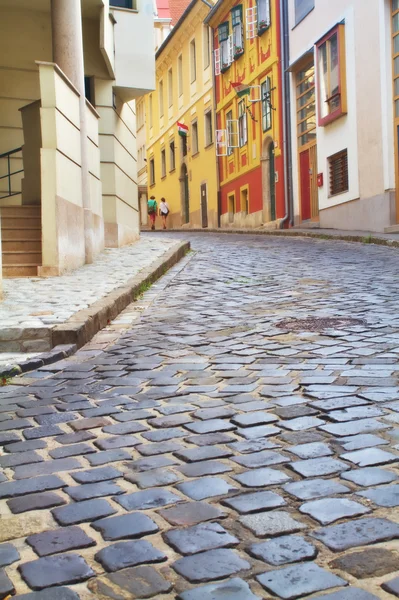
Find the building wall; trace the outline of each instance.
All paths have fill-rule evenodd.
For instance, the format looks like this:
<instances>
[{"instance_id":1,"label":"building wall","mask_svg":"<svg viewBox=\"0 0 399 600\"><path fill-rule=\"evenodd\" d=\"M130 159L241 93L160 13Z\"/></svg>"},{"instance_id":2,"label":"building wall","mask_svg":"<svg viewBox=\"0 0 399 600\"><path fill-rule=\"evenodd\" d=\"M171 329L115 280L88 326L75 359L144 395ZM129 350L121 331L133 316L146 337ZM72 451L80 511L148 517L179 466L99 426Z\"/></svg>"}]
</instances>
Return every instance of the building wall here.
<instances>
[{"instance_id":1,"label":"building wall","mask_svg":"<svg viewBox=\"0 0 399 600\"><path fill-rule=\"evenodd\" d=\"M239 98L231 85L232 81L258 87L253 92L257 98L261 97L259 87L269 76L271 81L271 87L275 89L271 92L272 112L272 127L264 132L262 126L262 111L260 102L250 103L247 97L246 103L249 109L246 113L248 140L241 148L233 148L230 156L219 157L219 172L221 195L221 225L231 227L258 227L273 220L276 227L285 214L283 145L280 51L280 25L279 2L271 0L271 25L267 30L251 39L246 39L247 17L247 10L255 6L254 0L243 0L243 2L226 1L212 18L211 24L214 29L214 46L219 49L218 26L228 20L232 32L231 8L241 4L243 8L243 33L244 53L232 63L228 69L216 78L217 117L218 129L225 131L227 127L226 116L232 110L233 120L238 119L238 104L244 98ZM270 210L270 191L268 149L270 144L274 144L275 198L276 215L274 219ZM249 203L248 211L243 211L241 204L242 191L247 186ZM234 213L231 211L234 194Z\"/></svg>"},{"instance_id":2,"label":"building wall","mask_svg":"<svg viewBox=\"0 0 399 600\"><path fill-rule=\"evenodd\" d=\"M394 187L392 124L392 85L390 45L390 26L386 0L367 2L360 0L337 0L326 3L315 2L315 7L299 24L295 24L294 2L290 3L290 61L292 66L314 47L315 43L339 23L345 23L345 49L347 104L347 114L324 126L317 125L317 173L323 174L324 185L318 189L318 196L321 227L383 231L394 220L392 191ZM349 190L340 194L330 197L328 158L345 148L348 154ZM293 181L296 223L300 220L299 170L297 148L295 66L291 81L292 113ZM318 95L319 84L316 65L316 100ZM318 124L319 108L316 101L316 115Z\"/></svg>"},{"instance_id":3,"label":"building wall","mask_svg":"<svg viewBox=\"0 0 399 600\"><path fill-rule=\"evenodd\" d=\"M214 115L212 84L212 63L205 67L203 20L209 9L199 0L179 28L168 41L156 62L157 74L157 86L155 92L146 96L147 169L148 181L148 196L154 195L158 201L165 196L170 208L169 225L175 227L201 227L201 185L207 185L207 205L208 227L217 227L217 171L216 167L214 141L205 146L205 114L208 110ZM190 222L185 225L183 217L182 186L182 172L186 168L188 173ZM181 146L182 142L177 130L177 121L189 126L189 135L187 139L188 153L183 159ZM196 80L192 83L190 71L190 44L194 39L196 47ZM168 72L171 68L173 75L173 104L169 107ZM193 122L197 122L198 132L198 153L193 152ZM178 56L182 56L182 92L179 96L178 81ZM175 169L171 170L170 154L169 150L172 139L175 144ZM166 175L161 177L161 153L164 148L166 156ZM164 116L160 115L160 84L163 80L163 92ZM155 183L152 184L148 173L152 159L155 167ZM214 123L212 123L213 139L214 140Z\"/></svg>"}]
</instances>

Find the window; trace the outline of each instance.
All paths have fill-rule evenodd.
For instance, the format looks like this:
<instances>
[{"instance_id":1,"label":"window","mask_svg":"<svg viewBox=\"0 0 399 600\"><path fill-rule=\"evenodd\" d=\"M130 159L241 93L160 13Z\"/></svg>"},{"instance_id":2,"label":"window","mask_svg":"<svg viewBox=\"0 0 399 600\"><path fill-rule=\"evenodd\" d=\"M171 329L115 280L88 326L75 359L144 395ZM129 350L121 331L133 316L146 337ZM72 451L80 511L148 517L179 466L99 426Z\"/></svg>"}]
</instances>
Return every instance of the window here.
<instances>
[{"instance_id":1,"label":"window","mask_svg":"<svg viewBox=\"0 0 399 600\"><path fill-rule=\"evenodd\" d=\"M297 24L305 18L314 8L315 4L315 0L295 0L295 24Z\"/></svg>"},{"instance_id":2,"label":"window","mask_svg":"<svg viewBox=\"0 0 399 600\"><path fill-rule=\"evenodd\" d=\"M229 22L225 22L220 24L218 28L219 52L219 59L220 69L223 73L230 65L233 61L232 42L232 36L229 35ZM215 62L217 62L217 54L215 54Z\"/></svg>"},{"instance_id":3,"label":"window","mask_svg":"<svg viewBox=\"0 0 399 600\"><path fill-rule=\"evenodd\" d=\"M117 7L121 8L132 9L134 8L133 4L133 0L110 0L109 4L110 4L111 7Z\"/></svg>"},{"instance_id":4,"label":"window","mask_svg":"<svg viewBox=\"0 0 399 600\"><path fill-rule=\"evenodd\" d=\"M162 178L166 177L166 158L165 149L162 149L161 152L161 176Z\"/></svg>"},{"instance_id":5,"label":"window","mask_svg":"<svg viewBox=\"0 0 399 600\"><path fill-rule=\"evenodd\" d=\"M344 150L328 158L329 168L329 195L333 196L344 193L349 190L348 171L348 163L347 150Z\"/></svg>"},{"instance_id":6,"label":"window","mask_svg":"<svg viewBox=\"0 0 399 600\"><path fill-rule=\"evenodd\" d=\"M346 113L346 85L344 25L339 25L316 45L317 49L318 89L319 125L323 126Z\"/></svg>"},{"instance_id":7,"label":"window","mask_svg":"<svg viewBox=\"0 0 399 600\"><path fill-rule=\"evenodd\" d=\"M210 28L206 25L204 25L203 30L203 41L204 65L204 69L208 68L210 64L211 39L211 32Z\"/></svg>"},{"instance_id":8,"label":"window","mask_svg":"<svg viewBox=\"0 0 399 600\"><path fill-rule=\"evenodd\" d=\"M168 106L171 107L173 106L173 73L171 68L168 72Z\"/></svg>"},{"instance_id":9,"label":"window","mask_svg":"<svg viewBox=\"0 0 399 600\"><path fill-rule=\"evenodd\" d=\"M257 0L257 18L258 34L261 34L269 28L271 23L271 13L270 0Z\"/></svg>"},{"instance_id":10,"label":"window","mask_svg":"<svg viewBox=\"0 0 399 600\"><path fill-rule=\"evenodd\" d=\"M205 113L205 147L209 146L213 141L212 117L212 115L211 111L209 111Z\"/></svg>"},{"instance_id":11,"label":"window","mask_svg":"<svg viewBox=\"0 0 399 600\"><path fill-rule=\"evenodd\" d=\"M228 196L228 218L229 222L234 222L235 206L235 194L233 193Z\"/></svg>"},{"instance_id":12,"label":"window","mask_svg":"<svg viewBox=\"0 0 399 600\"><path fill-rule=\"evenodd\" d=\"M238 111L239 117L238 121L239 135L239 146L241 147L247 144L248 139L247 134L247 120L245 100L241 100L238 105Z\"/></svg>"},{"instance_id":13,"label":"window","mask_svg":"<svg viewBox=\"0 0 399 600\"><path fill-rule=\"evenodd\" d=\"M139 99L141 100L136 103L137 111L137 129L139 129L144 125L145 119L145 103L143 99Z\"/></svg>"},{"instance_id":14,"label":"window","mask_svg":"<svg viewBox=\"0 0 399 600\"><path fill-rule=\"evenodd\" d=\"M170 171L176 170L175 169L175 143L173 139L169 144L169 157Z\"/></svg>"},{"instance_id":15,"label":"window","mask_svg":"<svg viewBox=\"0 0 399 600\"><path fill-rule=\"evenodd\" d=\"M183 62L182 55L179 55L178 60L178 91L179 97L182 96L183 92Z\"/></svg>"},{"instance_id":16,"label":"window","mask_svg":"<svg viewBox=\"0 0 399 600\"><path fill-rule=\"evenodd\" d=\"M272 127L272 119L271 96L271 80L268 76L265 81L261 85L261 91L262 113L262 128L263 132L270 130Z\"/></svg>"},{"instance_id":17,"label":"window","mask_svg":"<svg viewBox=\"0 0 399 600\"><path fill-rule=\"evenodd\" d=\"M180 137L181 141L181 145L182 155L184 158L187 154L187 138L186 136L182 136Z\"/></svg>"},{"instance_id":18,"label":"window","mask_svg":"<svg viewBox=\"0 0 399 600\"><path fill-rule=\"evenodd\" d=\"M242 4L234 7L231 11L232 19L233 33L234 59L236 59L243 54L244 50L243 43L243 13Z\"/></svg>"},{"instance_id":19,"label":"window","mask_svg":"<svg viewBox=\"0 0 399 600\"><path fill-rule=\"evenodd\" d=\"M85 90L85 96L88 101L94 106L95 105L94 94L94 77L85 76L84 78Z\"/></svg>"},{"instance_id":20,"label":"window","mask_svg":"<svg viewBox=\"0 0 399 600\"><path fill-rule=\"evenodd\" d=\"M196 79L196 44L194 38L190 43L190 63L191 83L192 83L197 80Z\"/></svg>"},{"instance_id":21,"label":"window","mask_svg":"<svg viewBox=\"0 0 399 600\"><path fill-rule=\"evenodd\" d=\"M150 94L149 101L149 127L152 128L153 126L153 98L152 94Z\"/></svg>"},{"instance_id":22,"label":"window","mask_svg":"<svg viewBox=\"0 0 399 600\"><path fill-rule=\"evenodd\" d=\"M150 161L149 170L150 168L150 185L154 185L155 183L155 167L154 158L151 158Z\"/></svg>"},{"instance_id":23,"label":"window","mask_svg":"<svg viewBox=\"0 0 399 600\"><path fill-rule=\"evenodd\" d=\"M241 210L246 216L249 212L249 207L248 192L248 188L246 188L241 190L241 203L240 201L241 206Z\"/></svg>"},{"instance_id":24,"label":"window","mask_svg":"<svg viewBox=\"0 0 399 600\"><path fill-rule=\"evenodd\" d=\"M315 71L314 64L312 63L297 73L296 78L296 99L297 121L297 126L298 146L301 147L316 139L316 119L315 96Z\"/></svg>"},{"instance_id":25,"label":"window","mask_svg":"<svg viewBox=\"0 0 399 600\"><path fill-rule=\"evenodd\" d=\"M164 88L163 81L160 81L159 84L159 113L160 117L163 117L164 115Z\"/></svg>"},{"instance_id":26,"label":"window","mask_svg":"<svg viewBox=\"0 0 399 600\"><path fill-rule=\"evenodd\" d=\"M233 153L233 149L239 147L239 142L238 121L233 119L233 114L231 110L226 114L227 145L227 156L231 156Z\"/></svg>"},{"instance_id":27,"label":"window","mask_svg":"<svg viewBox=\"0 0 399 600\"><path fill-rule=\"evenodd\" d=\"M199 152L198 137L198 125L197 121L196 121L192 123L192 145L191 152L193 156Z\"/></svg>"}]
</instances>

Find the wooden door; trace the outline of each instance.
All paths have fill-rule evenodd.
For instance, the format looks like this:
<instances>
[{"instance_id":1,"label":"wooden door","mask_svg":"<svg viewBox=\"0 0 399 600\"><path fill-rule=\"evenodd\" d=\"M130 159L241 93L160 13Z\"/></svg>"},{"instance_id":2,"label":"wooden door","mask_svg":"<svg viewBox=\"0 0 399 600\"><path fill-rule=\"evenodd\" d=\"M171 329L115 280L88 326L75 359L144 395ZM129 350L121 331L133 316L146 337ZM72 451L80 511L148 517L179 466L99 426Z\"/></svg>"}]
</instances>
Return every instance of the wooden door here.
<instances>
[{"instance_id":1,"label":"wooden door","mask_svg":"<svg viewBox=\"0 0 399 600\"><path fill-rule=\"evenodd\" d=\"M276 218L276 202L275 185L276 177L275 173L274 150L274 144L272 141L269 146L269 174L270 196L270 220L275 222Z\"/></svg>"},{"instance_id":2,"label":"wooden door","mask_svg":"<svg viewBox=\"0 0 399 600\"><path fill-rule=\"evenodd\" d=\"M308 149L301 152L299 156L300 160L300 184L301 206L301 221L309 220L311 217L311 188L310 184L311 180L310 157L310 153L309 149Z\"/></svg>"},{"instance_id":3,"label":"wooden door","mask_svg":"<svg viewBox=\"0 0 399 600\"><path fill-rule=\"evenodd\" d=\"M319 218L318 193L317 176L317 145L315 144L309 148L309 162L310 192L311 214L311 219L317 221Z\"/></svg>"},{"instance_id":4,"label":"wooden door","mask_svg":"<svg viewBox=\"0 0 399 600\"><path fill-rule=\"evenodd\" d=\"M204 228L208 227L208 223L207 204L207 184L201 184L201 211L202 227Z\"/></svg>"}]
</instances>

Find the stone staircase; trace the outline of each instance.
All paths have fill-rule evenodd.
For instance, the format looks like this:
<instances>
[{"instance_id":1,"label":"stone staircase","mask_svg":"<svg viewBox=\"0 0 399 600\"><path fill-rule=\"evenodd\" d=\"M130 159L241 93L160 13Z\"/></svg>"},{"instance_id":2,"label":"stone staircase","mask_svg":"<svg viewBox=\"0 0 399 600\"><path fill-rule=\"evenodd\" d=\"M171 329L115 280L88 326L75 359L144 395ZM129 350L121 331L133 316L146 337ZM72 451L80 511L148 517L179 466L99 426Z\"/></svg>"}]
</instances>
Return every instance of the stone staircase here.
<instances>
[{"instance_id":1,"label":"stone staircase","mask_svg":"<svg viewBox=\"0 0 399 600\"><path fill-rule=\"evenodd\" d=\"M8 206L0 208L1 216L2 267L3 278L18 277L33 277L38 276L38 268L42 263L41 220L41 207L39 206Z\"/></svg>"}]
</instances>

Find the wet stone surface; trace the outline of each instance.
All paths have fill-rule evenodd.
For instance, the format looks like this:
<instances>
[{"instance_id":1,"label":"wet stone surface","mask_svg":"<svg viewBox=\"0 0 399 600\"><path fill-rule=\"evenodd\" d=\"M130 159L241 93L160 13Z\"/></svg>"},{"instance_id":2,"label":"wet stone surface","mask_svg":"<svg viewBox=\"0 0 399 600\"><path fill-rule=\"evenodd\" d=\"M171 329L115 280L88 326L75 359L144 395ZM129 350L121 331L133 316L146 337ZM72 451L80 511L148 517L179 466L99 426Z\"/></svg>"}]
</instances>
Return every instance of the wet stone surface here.
<instances>
[{"instance_id":1,"label":"wet stone surface","mask_svg":"<svg viewBox=\"0 0 399 600\"><path fill-rule=\"evenodd\" d=\"M395 511L399 505L399 302L397 294L397 249L371 245L264 236L198 234L187 231L172 236L191 238L193 250L74 356L30 372L0 389L0 515L0 595L31 600L113 600L158 597L167 600L259 600L264 597L339 600L365 600L398 595L396 548L399 532ZM150 246L158 237L144 234Z\"/></svg>"}]
</instances>

